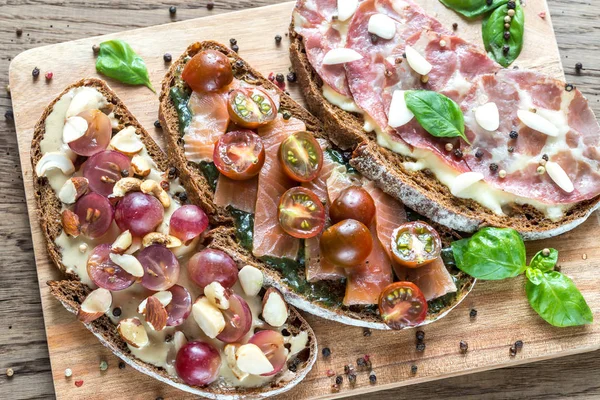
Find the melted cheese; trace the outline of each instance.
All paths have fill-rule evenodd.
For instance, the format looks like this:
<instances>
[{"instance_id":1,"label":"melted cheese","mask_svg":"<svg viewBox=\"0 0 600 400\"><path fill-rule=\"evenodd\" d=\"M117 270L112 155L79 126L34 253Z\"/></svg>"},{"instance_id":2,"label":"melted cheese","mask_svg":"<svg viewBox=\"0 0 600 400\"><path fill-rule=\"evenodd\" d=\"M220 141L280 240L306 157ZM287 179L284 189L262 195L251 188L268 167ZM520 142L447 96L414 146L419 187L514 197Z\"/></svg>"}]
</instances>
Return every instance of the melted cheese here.
<instances>
[{"instance_id":1,"label":"melted cheese","mask_svg":"<svg viewBox=\"0 0 600 400\"><path fill-rule=\"evenodd\" d=\"M327 84L323 83L322 91L323 95L327 101L343 110L348 112L359 113L363 112L354 101L353 99L337 92Z\"/></svg>"}]
</instances>

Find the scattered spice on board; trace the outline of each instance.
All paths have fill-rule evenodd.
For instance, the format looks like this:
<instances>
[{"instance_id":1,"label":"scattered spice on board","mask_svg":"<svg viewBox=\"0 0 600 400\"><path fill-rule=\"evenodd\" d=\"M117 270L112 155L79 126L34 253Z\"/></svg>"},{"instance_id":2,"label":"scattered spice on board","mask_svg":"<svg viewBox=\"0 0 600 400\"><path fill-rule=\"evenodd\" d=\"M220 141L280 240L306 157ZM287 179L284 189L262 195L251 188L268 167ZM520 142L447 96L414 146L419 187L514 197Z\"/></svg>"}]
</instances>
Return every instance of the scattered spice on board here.
<instances>
[{"instance_id":1,"label":"scattered spice on board","mask_svg":"<svg viewBox=\"0 0 600 400\"><path fill-rule=\"evenodd\" d=\"M96 56L98 54L100 50L100 46L98 44L94 44L92 47L93 52Z\"/></svg>"},{"instance_id":2,"label":"scattered spice on board","mask_svg":"<svg viewBox=\"0 0 600 400\"><path fill-rule=\"evenodd\" d=\"M546 17L546 12L541 12L538 14L540 18L545 19Z\"/></svg>"},{"instance_id":3,"label":"scattered spice on board","mask_svg":"<svg viewBox=\"0 0 600 400\"><path fill-rule=\"evenodd\" d=\"M418 369L418 366L414 364L412 365L411 366L411 372L413 375L417 373Z\"/></svg>"},{"instance_id":4,"label":"scattered spice on board","mask_svg":"<svg viewBox=\"0 0 600 400\"><path fill-rule=\"evenodd\" d=\"M236 43L235 45L232 45L231 48L234 52L238 53L239 51L239 47Z\"/></svg>"},{"instance_id":5,"label":"scattered spice on board","mask_svg":"<svg viewBox=\"0 0 600 400\"><path fill-rule=\"evenodd\" d=\"M289 120L291 117L292 116L290 112L286 110L287 111L283 111L282 116L284 120Z\"/></svg>"},{"instance_id":6,"label":"scattered spice on board","mask_svg":"<svg viewBox=\"0 0 600 400\"><path fill-rule=\"evenodd\" d=\"M268 80L272 82L274 82L275 78L275 74L272 72L270 72L268 76Z\"/></svg>"},{"instance_id":7,"label":"scattered spice on board","mask_svg":"<svg viewBox=\"0 0 600 400\"><path fill-rule=\"evenodd\" d=\"M74 382L75 386L77 387L81 387L83 385L84 381L82 380L78 380Z\"/></svg>"},{"instance_id":8,"label":"scattered spice on board","mask_svg":"<svg viewBox=\"0 0 600 400\"><path fill-rule=\"evenodd\" d=\"M107 361L103 360L100 363L99 367L101 371L106 371L108 369L108 365Z\"/></svg>"},{"instance_id":9,"label":"scattered spice on board","mask_svg":"<svg viewBox=\"0 0 600 400\"><path fill-rule=\"evenodd\" d=\"M327 358L328 357L331 355L331 351L330 348L326 347L322 349L322 353L323 357Z\"/></svg>"},{"instance_id":10,"label":"scattered spice on board","mask_svg":"<svg viewBox=\"0 0 600 400\"><path fill-rule=\"evenodd\" d=\"M230 41L230 45L234 45L237 44L237 40L234 38L230 38L229 43Z\"/></svg>"},{"instance_id":11,"label":"scattered spice on board","mask_svg":"<svg viewBox=\"0 0 600 400\"><path fill-rule=\"evenodd\" d=\"M372 335L372 331L368 328L364 328L363 331L363 336L366 337L370 337Z\"/></svg>"},{"instance_id":12,"label":"scattered spice on board","mask_svg":"<svg viewBox=\"0 0 600 400\"><path fill-rule=\"evenodd\" d=\"M515 345L512 345L509 349L509 353L510 357L515 357L517 353L517 350Z\"/></svg>"},{"instance_id":13,"label":"scattered spice on board","mask_svg":"<svg viewBox=\"0 0 600 400\"><path fill-rule=\"evenodd\" d=\"M279 44L281 43L282 39L281 35L278 34L275 36L275 40L276 44L280 45Z\"/></svg>"},{"instance_id":14,"label":"scattered spice on board","mask_svg":"<svg viewBox=\"0 0 600 400\"><path fill-rule=\"evenodd\" d=\"M583 70L583 66L581 62L577 62L575 65L575 69L578 74Z\"/></svg>"},{"instance_id":15,"label":"scattered spice on board","mask_svg":"<svg viewBox=\"0 0 600 400\"><path fill-rule=\"evenodd\" d=\"M371 384L375 384L377 382L377 378L375 373L373 372L371 372L369 376L369 380Z\"/></svg>"},{"instance_id":16,"label":"scattered spice on board","mask_svg":"<svg viewBox=\"0 0 600 400\"><path fill-rule=\"evenodd\" d=\"M331 387L333 392L339 392L340 388L340 386L334 383Z\"/></svg>"},{"instance_id":17,"label":"scattered spice on board","mask_svg":"<svg viewBox=\"0 0 600 400\"><path fill-rule=\"evenodd\" d=\"M470 312L470 318L474 319L475 318L477 317L477 313L478 313L476 309L471 309Z\"/></svg>"},{"instance_id":18,"label":"scattered spice on board","mask_svg":"<svg viewBox=\"0 0 600 400\"><path fill-rule=\"evenodd\" d=\"M455 32L458 28L458 22L457 24L456 22L452 24L452 27Z\"/></svg>"},{"instance_id":19,"label":"scattered spice on board","mask_svg":"<svg viewBox=\"0 0 600 400\"><path fill-rule=\"evenodd\" d=\"M35 67L32 71L32 75L34 79L38 77L40 73L40 71L38 67Z\"/></svg>"},{"instance_id":20,"label":"scattered spice on board","mask_svg":"<svg viewBox=\"0 0 600 400\"><path fill-rule=\"evenodd\" d=\"M169 9L169 12L171 15L175 15L177 11L177 8L175 6L171 6Z\"/></svg>"},{"instance_id":21,"label":"scattered spice on board","mask_svg":"<svg viewBox=\"0 0 600 400\"><path fill-rule=\"evenodd\" d=\"M491 163L489 166L490 171L495 172L498 170L498 164L494 163Z\"/></svg>"},{"instance_id":22,"label":"scattered spice on board","mask_svg":"<svg viewBox=\"0 0 600 400\"><path fill-rule=\"evenodd\" d=\"M208 10L212 10L214 7L214 2L210 1L212 2L208 2L206 6Z\"/></svg>"},{"instance_id":23,"label":"scattered spice on board","mask_svg":"<svg viewBox=\"0 0 600 400\"><path fill-rule=\"evenodd\" d=\"M326 375L329 377L333 377L332 376L336 375L335 371L331 370L333 369L329 369L326 371Z\"/></svg>"},{"instance_id":24,"label":"scattered spice on board","mask_svg":"<svg viewBox=\"0 0 600 400\"><path fill-rule=\"evenodd\" d=\"M459 347L461 354L466 354L468 350L468 343L465 341L460 340Z\"/></svg>"},{"instance_id":25,"label":"scattered spice on board","mask_svg":"<svg viewBox=\"0 0 600 400\"><path fill-rule=\"evenodd\" d=\"M425 343L421 342L416 344L416 350L419 352L424 352L426 347Z\"/></svg>"},{"instance_id":26,"label":"scattered spice on board","mask_svg":"<svg viewBox=\"0 0 600 400\"><path fill-rule=\"evenodd\" d=\"M343 382L343 377L340 375L338 375L335 380L335 382L337 385L341 385Z\"/></svg>"},{"instance_id":27,"label":"scattered spice on board","mask_svg":"<svg viewBox=\"0 0 600 400\"><path fill-rule=\"evenodd\" d=\"M45 79L48 81L52 80L53 76L53 72L49 72L51 71L45 73Z\"/></svg>"},{"instance_id":28,"label":"scattered spice on board","mask_svg":"<svg viewBox=\"0 0 600 400\"><path fill-rule=\"evenodd\" d=\"M114 309L113 310L113 316L118 317L122 314L122 312L121 308L117 307Z\"/></svg>"},{"instance_id":29,"label":"scattered spice on board","mask_svg":"<svg viewBox=\"0 0 600 400\"><path fill-rule=\"evenodd\" d=\"M5 119L8 121L14 121L14 114L12 110L7 110L4 115Z\"/></svg>"},{"instance_id":30,"label":"scattered spice on board","mask_svg":"<svg viewBox=\"0 0 600 400\"><path fill-rule=\"evenodd\" d=\"M521 340L517 340L514 344L514 345L519 352L523 347L523 341Z\"/></svg>"},{"instance_id":31,"label":"scattered spice on board","mask_svg":"<svg viewBox=\"0 0 600 400\"><path fill-rule=\"evenodd\" d=\"M14 374L14 370L11 368L7 368L6 373L7 377L12 377Z\"/></svg>"},{"instance_id":32,"label":"scattered spice on board","mask_svg":"<svg viewBox=\"0 0 600 400\"><path fill-rule=\"evenodd\" d=\"M293 83L297 81L297 76L295 72L289 72L286 77L288 82Z\"/></svg>"},{"instance_id":33,"label":"scattered spice on board","mask_svg":"<svg viewBox=\"0 0 600 400\"><path fill-rule=\"evenodd\" d=\"M19 38L22 35L23 31L21 28L17 28L16 30L16 34Z\"/></svg>"},{"instance_id":34,"label":"scattered spice on board","mask_svg":"<svg viewBox=\"0 0 600 400\"><path fill-rule=\"evenodd\" d=\"M348 380L351 385L354 385L356 382L357 375L354 371L350 371L347 375L348 375Z\"/></svg>"},{"instance_id":35,"label":"scattered spice on board","mask_svg":"<svg viewBox=\"0 0 600 400\"><path fill-rule=\"evenodd\" d=\"M165 63L170 63L172 60L172 55L170 53L166 53L163 55L163 59Z\"/></svg>"},{"instance_id":36,"label":"scattered spice on board","mask_svg":"<svg viewBox=\"0 0 600 400\"><path fill-rule=\"evenodd\" d=\"M582 256L582 259L585 260L587 259L587 255L585 252Z\"/></svg>"},{"instance_id":37,"label":"scattered spice on board","mask_svg":"<svg viewBox=\"0 0 600 400\"><path fill-rule=\"evenodd\" d=\"M161 128L161 125L159 120L157 120L159 119L155 120L154 125L155 128Z\"/></svg>"},{"instance_id":38,"label":"scattered spice on board","mask_svg":"<svg viewBox=\"0 0 600 400\"><path fill-rule=\"evenodd\" d=\"M121 369L125 369L126 367L126 363L122 361L120 361L118 366L120 370Z\"/></svg>"},{"instance_id":39,"label":"scattered spice on board","mask_svg":"<svg viewBox=\"0 0 600 400\"><path fill-rule=\"evenodd\" d=\"M64 374L66 378L67 376L67 378L71 377L73 373L71 369L70 368L66 368Z\"/></svg>"}]
</instances>

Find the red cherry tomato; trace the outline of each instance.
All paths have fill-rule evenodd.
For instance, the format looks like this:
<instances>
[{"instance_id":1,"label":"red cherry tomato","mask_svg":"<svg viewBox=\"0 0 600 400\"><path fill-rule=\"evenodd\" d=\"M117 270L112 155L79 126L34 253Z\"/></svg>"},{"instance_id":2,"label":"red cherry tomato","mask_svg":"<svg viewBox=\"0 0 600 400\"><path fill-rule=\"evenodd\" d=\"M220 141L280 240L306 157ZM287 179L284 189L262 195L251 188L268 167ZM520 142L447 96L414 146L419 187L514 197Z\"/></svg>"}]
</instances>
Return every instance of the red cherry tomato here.
<instances>
[{"instance_id":1,"label":"red cherry tomato","mask_svg":"<svg viewBox=\"0 0 600 400\"><path fill-rule=\"evenodd\" d=\"M367 226L370 226L375 216L376 209L374 201L370 194L363 188L358 186L352 186L343 190L337 198L332 204L329 210L330 217L334 223L336 223L346 219L355 219L361 222Z\"/></svg>"},{"instance_id":2,"label":"red cherry tomato","mask_svg":"<svg viewBox=\"0 0 600 400\"><path fill-rule=\"evenodd\" d=\"M387 286L381 293L379 299L379 309L381 316L385 323L393 329L403 329L421 324L426 318L428 308L426 299L420 289L414 284L410 282L396 282Z\"/></svg>"},{"instance_id":3,"label":"red cherry tomato","mask_svg":"<svg viewBox=\"0 0 600 400\"><path fill-rule=\"evenodd\" d=\"M278 216L280 225L285 232L294 237L301 238L309 238L318 235L323 229L325 222L325 209L315 193L303 187L294 187L285 192L281 198L278 208Z\"/></svg>"},{"instance_id":4,"label":"red cherry tomato","mask_svg":"<svg viewBox=\"0 0 600 400\"><path fill-rule=\"evenodd\" d=\"M230 84L233 79L233 72L228 58L221 52L214 50L205 50L192 57L186 64L181 75L183 80L191 87L193 91L200 92L210 92L218 90Z\"/></svg>"},{"instance_id":5,"label":"red cherry tomato","mask_svg":"<svg viewBox=\"0 0 600 400\"><path fill-rule=\"evenodd\" d=\"M325 230L320 240L320 248L323 256L332 263L344 267L353 267L358 265L365 261L371 252L373 244L372 236L369 229L362 223L356 220L348 219L331 226Z\"/></svg>"},{"instance_id":6,"label":"red cherry tomato","mask_svg":"<svg viewBox=\"0 0 600 400\"><path fill-rule=\"evenodd\" d=\"M279 158L285 174L295 181L302 182L307 182L316 178L320 172L323 162L323 152L318 142L312 134L304 131L300 131L293 134L286 138L281 144L279 150Z\"/></svg>"},{"instance_id":7,"label":"red cherry tomato","mask_svg":"<svg viewBox=\"0 0 600 400\"><path fill-rule=\"evenodd\" d=\"M277 114L277 107L271 96L265 91L259 88L243 88L234 90L229 94L228 108L229 114L232 121L239 126L244 128L253 129L266 124L274 120Z\"/></svg>"},{"instance_id":8,"label":"red cherry tomato","mask_svg":"<svg viewBox=\"0 0 600 400\"><path fill-rule=\"evenodd\" d=\"M392 254L396 262L406 267L413 268L418 268L431 262L440 256L442 246L440 238L438 234L432 227L425 223L418 221L405 223L393 231L391 239L391 246Z\"/></svg>"},{"instance_id":9,"label":"red cherry tomato","mask_svg":"<svg viewBox=\"0 0 600 400\"><path fill-rule=\"evenodd\" d=\"M265 152L262 139L256 134L250 131L243 130L229 132L221 136L214 147L213 159L216 167L221 173L231 179L238 180L245 180L254 177L260 172L265 160Z\"/></svg>"}]
</instances>

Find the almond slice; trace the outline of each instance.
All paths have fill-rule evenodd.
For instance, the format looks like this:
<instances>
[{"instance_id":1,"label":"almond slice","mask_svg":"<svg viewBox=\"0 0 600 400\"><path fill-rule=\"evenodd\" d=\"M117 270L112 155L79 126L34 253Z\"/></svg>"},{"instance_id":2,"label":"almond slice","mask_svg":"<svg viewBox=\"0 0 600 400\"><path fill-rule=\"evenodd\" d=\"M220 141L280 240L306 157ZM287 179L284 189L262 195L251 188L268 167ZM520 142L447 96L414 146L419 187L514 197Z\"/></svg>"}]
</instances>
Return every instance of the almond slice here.
<instances>
[{"instance_id":1,"label":"almond slice","mask_svg":"<svg viewBox=\"0 0 600 400\"><path fill-rule=\"evenodd\" d=\"M249 376L249 374L240 370L237 365L236 355L237 349L241 346L238 344L227 344L224 348L224 353L226 358L227 364L231 370L238 380L242 381Z\"/></svg>"},{"instance_id":2,"label":"almond slice","mask_svg":"<svg viewBox=\"0 0 600 400\"><path fill-rule=\"evenodd\" d=\"M427 75L432 69L432 65L416 50L412 46L407 45L405 49L406 58L408 63L412 69L416 72L421 75Z\"/></svg>"},{"instance_id":3,"label":"almond slice","mask_svg":"<svg viewBox=\"0 0 600 400\"><path fill-rule=\"evenodd\" d=\"M546 171L552 180L565 192L570 193L574 191L574 186L571 180L562 167L556 162L548 161L545 166Z\"/></svg>"},{"instance_id":4,"label":"almond slice","mask_svg":"<svg viewBox=\"0 0 600 400\"><path fill-rule=\"evenodd\" d=\"M133 254L142 248L142 239L138 237L133 237L132 239L132 243L129 247L125 252L125 254Z\"/></svg>"},{"instance_id":5,"label":"almond slice","mask_svg":"<svg viewBox=\"0 0 600 400\"><path fill-rule=\"evenodd\" d=\"M63 174L67 175L71 175L75 172L75 168L71 159L67 157L64 153L58 152L50 152L43 155L41 159L37 163L35 168L37 177L41 177L45 176L46 172L53 169L57 169L61 170Z\"/></svg>"},{"instance_id":6,"label":"almond slice","mask_svg":"<svg viewBox=\"0 0 600 400\"><path fill-rule=\"evenodd\" d=\"M64 210L61 214L61 221L64 232L68 235L75 238L81 234L81 227L78 215L73 212L69 210Z\"/></svg>"},{"instance_id":7,"label":"almond slice","mask_svg":"<svg viewBox=\"0 0 600 400\"><path fill-rule=\"evenodd\" d=\"M483 173L475 172L465 172L455 178L451 185L450 190L453 195L457 197L465 190L470 187L474 184L484 179Z\"/></svg>"},{"instance_id":8,"label":"almond slice","mask_svg":"<svg viewBox=\"0 0 600 400\"><path fill-rule=\"evenodd\" d=\"M180 331L176 331L173 335L173 344L175 352L176 355L178 353L181 348L186 345L188 341L184 333Z\"/></svg>"},{"instance_id":9,"label":"almond slice","mask_svg":"<svg viewBox=\"0 0 600 400\"><path fill-rule=\"evenodd\" d=\"M371 16L368 23L368 32L376 35L384 39L391 39L395 36L396 28L395 21L391 18L386 15L378 13Z\"/></svg>"},{"instance_id":10,"label":"almond slice","mask_svg":"<svg viewBox=\"0 0 600 400\"><path fill-rule=\"evenodd\" d=\"M138 312L144 316L149 327L155 331L159 331L163 330L166 326L168 315L164 305L161 302L156 296L150 296L142 302L138 308Z\"/></svg>"},{"instance_id":11,"label":"almond slice","mask_svg":"<svg viewBox=\"0 0 600 400\"><path fill-rule=\"evenodd\" d=\"M133 238L129 230L125 230L115 240L111 246L111 252L118 254L123 254L129 249L133 242Z\"/></svg>"},{"instance_id":12,"label":"almond slice","mask_svg":"<svg viewBox=\"0 0 600 400\"><path fill-rule=\"evenodd\" d=\"M62 137L63 142L67 144L73 142L78 139L82 137L86 134L88 127L87 120L81 117L77 116L73 116L66 120L63 128Z\"/></svg>"},{"instance_id":13,"label":"almond slice","mask_svg":"<svg viewBox=\"0 0 600 400\"><path fill-rule=\"evenodd\" d=\"M263 304L262 315L265 322L274 327L280 327L288 320L288 308L280 292L274 288L270 287L266 292L263 298Z\"/></svg>"},{"instance_id":14,"label":"almond slice","mask_svg":"<svg viewBox=\"0 0 600 400\"><path fill-rule=\"evenodd\" d=\"M103 288L99 288L87 294L88 295L82 303L77 315L79 320L85 323L89 323L99 318L110 310L112 303L112 293L108 290Z\"/></svg>"},{"instance_id":15,"label":"almond slice","mask_svg":"<svg viewBox=\"0 0 600 400\"><path fill-rule=\"evenodd\" d=\"M388 122L389 126L396 128L402 126L406 124L414 118L414 114L408 108L406 104L405 97L405 91L401 90L395 90L393 93L388 115L389 115Z\"/></svg>"},{"instance_id":16,"label":"almond slice","mask_svg":"<svg viewBox=\"0 0 600 400\"><path fill-rule=\"evenodd\" d=\"M149 175L151 171L151 167L149 162L144 157L139 155L135 155L131 161L131 165L134 173L139 176L145 177Z\"/></svg>"},{"instance_id":17,"label":"almond slice","mask_svg":"<svg viewBox=\"0 0 600 400\"><path fill-rule=\"evenodd\" d=\"M323 65L330 65L341 64L354 61L359 60L363 58L363 56L354 50L346 48L336 48L331 50L323 57Z\"/></svg>"},{"instance_id":18,"label":"almond slice","mask_svg":"<svg viewBox=\"0 0 600 400\"><path fill-rule=\"evenodd\" d=\"M169 235L157 232L153 232L146 234L142 240L143 247L147 247L154 244L160 244L165 246L168 248L175 248L181 246L182 244L181 240L174 236Z\"/></svg>"},{"instance_id":19,"label":"almond slice","mask_svg":"<svg viewBox=\"0 0 600 400\"><path fill-rule=\"evenodd\" d=\"M204 288L204 293L205 295L211 303L220 309L226 310L229 309L229 298L231 294L230 290L224 288L220 283L215 281L211 283Z\"/></svg>"},{"instance_id":20,"label":"almond slice","mask_svg":"<svg viewBox=\"0 0 600 400\"><path fill-rule=\"evenodd\" d=\"M89 186L89 182L86 178L82 177L72 177L66 181L61 188L58 195L59 199L65 204L73 204L82 196L88 191Z\"/></svg>"},{"instance_id":21,"label":"almond slice","mask_svg":"<svg viewBox=\"0 0 600 400\"><path fill-rule=\"evenodd\" d=\"M559 130L554 124L545 118L538 114L525 110L518 110L517 113L518 118L528 127L539 132L549 136L554 137L558 136Z\"/></svg>"},{"instance_id":22,"label":"almond slice","mask_svg":"<svg viewBox=\"0 0 600 400\"><path fill-rule=\"evenodd\" d=\"M155 293L151 296L150 296L145 299L139 304L137 309L138 313L143 315L145 314L148 300L149 297L153 297L159 300L159 301L165 308L172 300L173 294L169 291L161 291L156 293Z\"/></svg>"},{"instance_id":23,"label":"almond slice","mask_svg":"<svg viewBox=\"0 0 600 400\"><path fill-rule=\"evenodd\" d=\"M126 155L131 156L139 152L143 149L144 145L136 133L135 127L131 126L126 127L113 136L110 142L111 147L120 152Z\"/></svg>"},{"instance_id":24,"label":"almond slice","mask_svg":"<svg viewBox=\"0 0 600 400\"><path fill-rule=\"evenodd\" d=\"M358 8L359 0L337 0L337 8L338 12L337 19L340 21L345 21L351 18L354 14Z\"/></svg>"},{"instance_id":25,"label":"almond slice","mask_svg":"<svg viewBox=\"0 0 600 400\"><path fill-rule=\"evenodd\" d=\"M475 118L477 122L481 127L487 131L494 131L498 130L500 124L498 107L495 102L490 102L476 108L475 113Z\"/></svg>"},{"instance_id":26,"label":"almond slice","mask_svg":"<svg viewBox=\"0 0 600 400\"><path fill-rule=\"evenodd\" d=\"M246 344L239 347L236 352L236 361L237 367L242 371L254 375L260 375L274 371L274 367L259 347L254 344Z\"/></svg>"},{"instance_id":27,"label":"almond slice","mask_svg":"<svg viewBox=\"0 0 600 400\"><path fill-rule=\"evenodd\" d=\"M225 326L225 320L223 315L220 310L209 301L205 296L200 296L195 302L192 307L192 312L194 319L201 329L208 337L213 339L221 333Z\"/></svg>"},{"instance_id":28,"label":"almond slice","mask_svg":"<svg viewBox=\"0 0 600 400\"><path fill-rule=\"evenodd\" d=\"M262 287L264 279L263 273L257 268L250 265L245 265L238 273L238 278L243 290L246 295L251 296L256 296L260 291Z\"/></svg>"},{"instance_id":29,"label":"almond slice","mask_svg":"<svg viewBox=\"0 0 600 400\"><path fill-rule=\"evenodd\" d=\"M111 261L120 267L128 273L137 278L143 277L144 273L144 270L141 264L135 256L127 254L120 254L110 253L109 257Z\"/></svg>"},{"instance_id":30,"label":"almond slice","mask_svg":"<svg viewBox=\"0 0 600 400\"><path fill-rule=\"evenodd\" d=\"M121 320L117 326L117 330L123 340L128 344L135 348L142 348L148 345L149 341L147 333L141 321L136 317Z\"/></svg>"}]
</instances>

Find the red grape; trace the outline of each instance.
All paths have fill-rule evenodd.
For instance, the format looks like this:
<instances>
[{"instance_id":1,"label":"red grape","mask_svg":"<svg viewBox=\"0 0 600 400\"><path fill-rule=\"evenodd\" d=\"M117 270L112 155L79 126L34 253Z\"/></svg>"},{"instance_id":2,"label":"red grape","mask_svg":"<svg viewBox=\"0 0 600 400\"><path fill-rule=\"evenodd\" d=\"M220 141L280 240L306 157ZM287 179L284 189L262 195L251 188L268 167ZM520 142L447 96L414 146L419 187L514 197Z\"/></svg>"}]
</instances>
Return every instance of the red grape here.
<instances>
[{"instance_id":1,"label":"red grape","mask_svg":"<svg viewBox=\"0 0 600 400\"><path fill-rule=\"evenodd\" d=\"M219 282L224 288L231 288L237 280L238 274L238 270L235 261L227 254L221 250L211 249L204 249L190 258L188 265L188 272L190 279L203 289L206 286L213 282Z\"/></svg>"},{"instance_id":2,"label":"red grape","mask_svg":"<svg viewBox=\"0 0 600 400\"><path fill-rule=\"evenodd\" d=\"M115 217L116 222L121 230L129 230L133 236L138 236L142 237L149 233L154 231L160 224L163 220L164 216L164 209L160 202L153 196L139 192L132 192L125 195L123 199L119 201L116 208Z\"/></svg>"},{"instance_id":3,"label":"red grape","mask_svg":"<svg viewBox=\"0 0 600 400\"><path fill-rule=\"evenodd\" d=\"M187 318L191 312L192 306L192 301L190 293L185 287L179 285L175 285L168 289L173 295L171 302L165 307L168 314L167 326L177 326L182 324Z\"/></svg>"},{"instance_id":4,"label":"red grape","mask_svg":"<svg viewBox=\"0 0 600 400\"><path fill-rule=\"evenodd\" d=\"M187 243L204 232L208 226L209 222L206 214L200 207L193 205L183 205L172 214L169 224L169 234L178 238L183 242Z\"/></svg>"},{"instance_id":5,"label":"red grape","mask_svg":"<svg viewBox=\"0 0 600 400\"><path fill-rule=\"evenodd\" d=\"M123 175L123 171L127 171L127 176L132 174L130 158L116 151L108 150L96 154L90 157L85 163L83 170L84 177L88 179L90 189L95 192L105 196L112 194L114 185Z\"/></svg>"},{"instance_id":6,"label":"red grape","mask_svg":"<svg viewBox=\"0 0 600 400\"><path fill-rule=\"evenodd\" d=\"M262 376L270 376L276 374L282 369L286 362L287 354L284 344L284 338L279 332L271 330L264 330L258 332L251 337L248 343L256 344L260 348L271 363L274 369L272 372L264 374Z\"/></svg>"},{"instance_id":7,"label":"red grape","mask_svg":"<svg viewBox=\"0 0 600 400\"><path fill-rule=\"evenodd\" d=\"M68 144L69 146L76 154L84 156L91 156L105 150L108 146L110 142L112 133L112 127L110 119L104 113L99 110L86 110L78 115L86 120L88 124L88 128L84 136Z\"/></svg>"},{"instance_id":8,"label":"red grape","mask_svg":"<svg viewBox=\"0 0 600 400\"><path fill-rule=\"evenodd\" d=\"M110 260L111 244L100 244L94 248L87 262L87 271L91 280L98 286L111 291L117 291L125 289L129 287L135 282L136 278L128 273L119 266Z\"/></svg>"},{"instance_id":9,"label":"red grape","mask_svg":"<svg viewBox=\"0 0 600 400\"><path fill-rule=\"evenodd\" d=\"M209 344L199 341L192 341L184 345L177 354L175 364L175 368L178 375L186 384L194 386L204 386L210 384L218 378L221 364L221 358L218 350Z\"/></svg>"},{"instance_id":10,"label":"red grape","mask_svg":"<svg viewBox=\"0 0 600 400\"><path fill-rule=\"evenodd\" d=\"M85 195L78 200L74 207L74 212L79 218L82 233L91 238L98 238L105 234L109 229L113 221L114 211L112 206L107 198L96 193L91 192Z\"/></svg>"},{"instance_id":11,"label":"red grape","mask_svg":"<svg viewBox=\"0 0 600 400\"><path fill-rule=\"evenodd\" d=\"M252 316L251 311L246 301L240 296L236 294L232 294L229 299L230 307L226 310L221 310L226 322L225 328L216 338L226 343L233 343L239 341L243 336L247 334L251 327L252 323Z\"/></svg>"},{"instance_id":12,"label":"red grape","mask_svg":"<svg viewBox=\"0 0 600 400\"><path fill-rule=\"evenodd\" d=\"M158 291L166 290L173 286L178 281L180 270L179 262L173 253L163 245L154 244L145 248L139 253L137 257L144 269L144 275L141 282L142 286L148 289Z\"/></svg>"}]
</instances>

